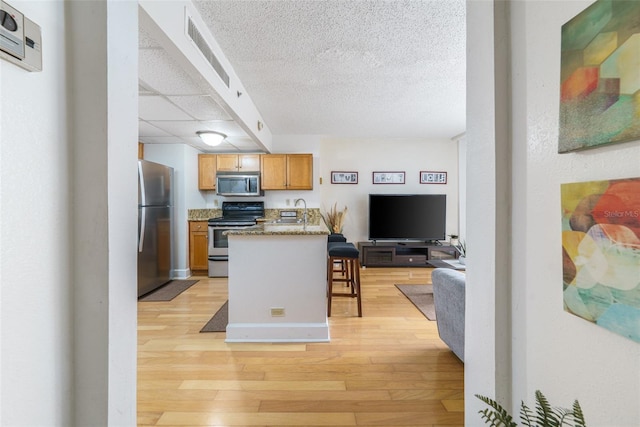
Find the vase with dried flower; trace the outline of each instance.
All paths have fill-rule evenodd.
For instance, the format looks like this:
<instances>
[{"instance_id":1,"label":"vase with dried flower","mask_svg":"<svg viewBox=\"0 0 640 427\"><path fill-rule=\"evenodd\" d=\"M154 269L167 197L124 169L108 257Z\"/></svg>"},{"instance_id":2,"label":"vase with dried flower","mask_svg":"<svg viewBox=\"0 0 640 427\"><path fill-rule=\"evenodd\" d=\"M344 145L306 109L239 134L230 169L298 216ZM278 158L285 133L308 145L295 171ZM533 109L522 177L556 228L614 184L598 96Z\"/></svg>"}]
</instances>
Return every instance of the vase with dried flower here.
<instances>
[{"instance_id":1,"label":"vase with dried flower","mask_svg":"<svg viewBox=\"0 0 640 427\"><path fill-rule=\"evenodd\" d=\"M331 232L332 233L342 233L342 232L347 211L346 205L342 210L338 210L336 202L330 209L321 215L325 223Z\"/></svg>"}]
</instances>

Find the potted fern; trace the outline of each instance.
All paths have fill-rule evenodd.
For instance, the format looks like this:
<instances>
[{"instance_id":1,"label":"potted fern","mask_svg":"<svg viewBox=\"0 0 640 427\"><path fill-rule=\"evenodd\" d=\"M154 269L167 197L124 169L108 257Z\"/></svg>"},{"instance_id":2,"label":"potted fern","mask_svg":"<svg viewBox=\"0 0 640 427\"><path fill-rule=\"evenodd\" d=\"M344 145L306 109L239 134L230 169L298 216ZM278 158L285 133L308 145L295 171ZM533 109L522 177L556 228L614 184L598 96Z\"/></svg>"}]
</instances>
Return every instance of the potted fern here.
<instances>
[{"instance_id":1,"label":"potted fern","mask_svg":"<svg viewBox=\"0 0 640 427\"><path fill-rule=\"evenodd\" d=\"M524 402L521 403L520 420L525 427L559 427L563 426L576 427L586 427L586 424L583 412L577 400L575 400L571 410L558 407L552 407L546 397L538 390L534 393L536 402L535 411L531 410ZM480 411L481 417L487 424L493 427L517 427L518 425L510 414L496 401L487 397L476 394L475 396L490 407Z\"/></svg>"},{"instance_id":2,"label":"potted fern","mask_svg":"<svg viewBox=\"0 0 640 427\"><path fill-rule=\"evenodd\" d=\"M466 244L464 240L460 239L458 243L455 247L459 254L459 255L458 259L461 264L465 265L466 263Z\"/></svg>"}]
</instances>

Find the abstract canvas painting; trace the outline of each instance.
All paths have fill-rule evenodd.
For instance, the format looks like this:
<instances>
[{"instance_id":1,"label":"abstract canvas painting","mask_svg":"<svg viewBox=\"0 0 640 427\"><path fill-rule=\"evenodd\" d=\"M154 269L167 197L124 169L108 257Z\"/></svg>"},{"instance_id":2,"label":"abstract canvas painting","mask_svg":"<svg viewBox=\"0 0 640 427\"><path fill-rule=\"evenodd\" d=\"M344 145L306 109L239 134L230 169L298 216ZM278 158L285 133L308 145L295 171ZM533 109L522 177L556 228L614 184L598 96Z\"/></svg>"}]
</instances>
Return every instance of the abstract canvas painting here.
<instances>
[{"instance_id":1,"label":"abstract canvas painting","mask_svg":"<svg viewBox=\"0 0 640 427\"><path fill-rule=\"evenodd\" d=\"M611 331L640 343L640 178L563 184L561 188L562 220L563 295L565 310Z\"/></svg>"},{"instance_id":2,"label":"abstract canvas painting","mask_svg":"<svg viewBox=\"0 0 640 427\"><path fill-rule=\"evenodd\" d=\"M581 13L562 26L561 39L561 73L559 139L558 152L563 153L613 143L640 139L640 1L624 1L598 0Z\"/></svg>"}]
</instances>

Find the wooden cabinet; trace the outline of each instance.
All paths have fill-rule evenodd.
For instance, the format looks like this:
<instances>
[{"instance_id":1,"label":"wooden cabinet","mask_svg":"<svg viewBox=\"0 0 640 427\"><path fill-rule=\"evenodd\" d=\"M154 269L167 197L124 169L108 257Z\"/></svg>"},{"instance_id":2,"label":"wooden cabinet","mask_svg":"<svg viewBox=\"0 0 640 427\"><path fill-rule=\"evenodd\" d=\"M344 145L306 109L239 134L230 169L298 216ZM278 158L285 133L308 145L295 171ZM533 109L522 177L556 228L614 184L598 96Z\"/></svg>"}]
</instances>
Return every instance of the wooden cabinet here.
<instances>
[{"instance_id":1,"label":"wooden cabinet","mask_svg":"<svg viewBox=\"0 0 640 427\"><path fill-rule=\"evenodd\" d=\"M238 155L234 154L218 154L216 164L217 171L246 172L260 172L260 154L242 154Z\"/></svg>"},{"instance_id":2,"label":"wooden cabinet","mask_svg":"<svg viewBox=\"0 0 640 427\"><path fill-rule=\"evenodd\" d=\"M194 271L199 272L208 271L208 225L207 221L189 221L189 252L190 268L193 274Z\"/></svg>"},{"instance_id":3,"label":"wooden cabinet","mask_svg":"<svg viewBox=\"0 0 640 427\"><path fill-rule=\"evenodd\" d=\"M286 154L270 154L261 156L261 188L264 190L277 190L286 189L287 180L286 165Z\"/></svg>"},{"instance_id":4,"label":"wooden cabinet","mask_svg":"<svg viewBox=\"0 0 640 427\"><path fill-rule=\"evenodd\" d=\"M287 157L287 171L288 189L293 190L313 190L313 158L311 154L289 154Z\"/></svg>"},{"instance_id":5,"label":"wooden cabinet","mask_svg":"<svg viewBox=\"0 0 640 427\"><path fill-rule=\"evenodd\" d=\"M414 266L427 267L434 267L428 263L432 260L456 259L457 252L454 246L444 244L438 245L425 243L411 242L383 242L379 243L365 242L359 242L358 247L361 259L360 261L363 266L374 267L410 267Z\"/></svg>"},{"instance_id":6,"label":"wooden cabinet","mask_svg":"<svg viewBox=\"0 0 640 427\"><path fill-rule=\"evenodd\" d=\"M313 190L313 158L312 154L268 154L261 156L261 188L264 190Z\"/></svg>"},{"instance_id":7,"label":"wooden cabinet","mask_svg":"<svg viewBox=\"0 0 640 427\"><path fill-rule=\"evenodd\" d=\"M198 154L198 185L200 190L215 190L216 182L216 163L217 159L215 154Z\"/></svg>"}]
</instances>

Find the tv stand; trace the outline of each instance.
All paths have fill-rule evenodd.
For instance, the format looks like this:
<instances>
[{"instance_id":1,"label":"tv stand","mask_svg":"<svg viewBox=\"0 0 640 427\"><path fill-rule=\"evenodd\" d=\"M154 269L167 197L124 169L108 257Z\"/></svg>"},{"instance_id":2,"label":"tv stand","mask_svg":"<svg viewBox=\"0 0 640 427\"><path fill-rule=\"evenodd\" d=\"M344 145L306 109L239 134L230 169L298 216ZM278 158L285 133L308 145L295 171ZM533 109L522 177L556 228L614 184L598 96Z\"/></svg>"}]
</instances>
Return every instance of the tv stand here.
<instances>
[{"instance_id":1,"label":"tv stand","mask_svg":"<svg viewBox=\"0 0 640 427\"><path fill-rule=\"evenodd\" d=\"M372 267L431 267L428 262L429 260L456 259L458 254L456 247L438 242L358 242L358 248L360 252L360 261L363 266Z\"/></svg>"}]
</instances>

